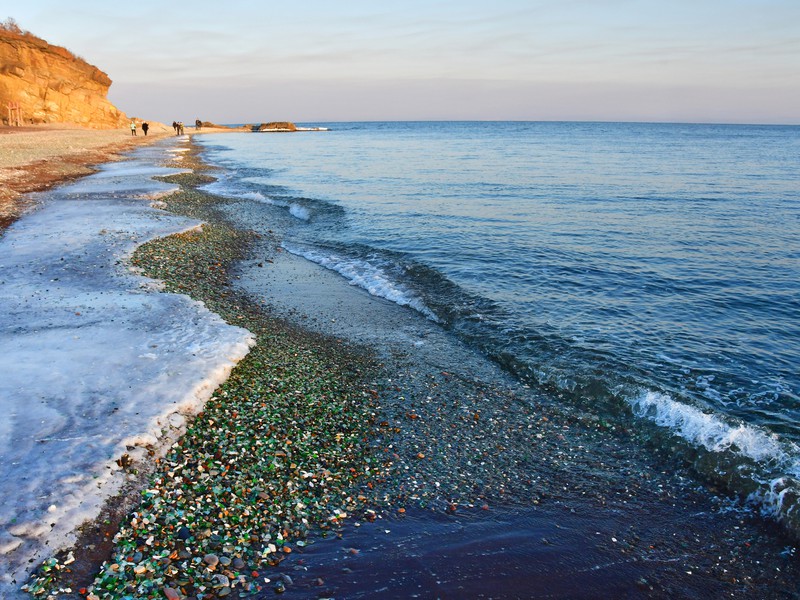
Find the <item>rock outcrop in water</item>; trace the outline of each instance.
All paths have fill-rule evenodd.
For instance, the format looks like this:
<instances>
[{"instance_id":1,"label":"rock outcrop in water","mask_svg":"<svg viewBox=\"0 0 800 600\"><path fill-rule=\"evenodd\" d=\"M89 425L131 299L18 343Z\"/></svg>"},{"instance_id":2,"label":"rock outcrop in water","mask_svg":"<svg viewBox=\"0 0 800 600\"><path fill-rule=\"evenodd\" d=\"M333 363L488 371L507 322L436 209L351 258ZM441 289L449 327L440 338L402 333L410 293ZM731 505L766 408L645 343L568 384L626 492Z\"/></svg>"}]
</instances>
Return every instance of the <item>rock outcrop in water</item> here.
<instances>
[{"instance_id":1,"label":"rock outcrop in water","mask_svg":"<svg viewBox=\"0 0 800 600\"><path fill-rule=\"evenodd\" d=\"M115 107L107 98L108 90L112 82L106 73L61 47L52 45L28 32L22 31L12 19L0 24L0 113L3 122L9 122L9 105L18 106L22 124L59 123L73 123L92 128L114 128L124 126L128 120L125 114Z\"/></svg>"},{"instance_id":2,"label":"rock outcrop in water","mask_svg":"<svg viewBox=\"0 0 800 600\"><path fill-rule=\"evenodd\" d=\"M295 124L291 122L271 122L269 123L263 123L257 126L253 126L253 131L281 131L290 132L297 131L297 128Z\"/></svg>"}]
</instances>

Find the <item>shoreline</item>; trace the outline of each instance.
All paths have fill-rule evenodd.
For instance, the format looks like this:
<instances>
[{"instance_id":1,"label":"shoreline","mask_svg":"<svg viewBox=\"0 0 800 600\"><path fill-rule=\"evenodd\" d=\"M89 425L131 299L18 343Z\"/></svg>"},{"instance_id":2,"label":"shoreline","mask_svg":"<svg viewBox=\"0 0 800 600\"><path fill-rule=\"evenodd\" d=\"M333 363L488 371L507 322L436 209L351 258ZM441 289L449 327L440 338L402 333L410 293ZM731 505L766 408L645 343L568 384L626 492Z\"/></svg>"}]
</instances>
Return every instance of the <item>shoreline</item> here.
<instances>
[{"instance_id":1,"label":"shoreline","mask_svg":"<svg viewBox=\"0 0 800 600\"><path fill-rule=\"evenodd\" d=\"M129 517L117 542L121 549L117 554L115 580L142 585L155 573L168 572L170 566L186 571L191 560L181 552L206 560L195 550L210 550L218 559L245 561L245 566L266 569L267 578L272 578L261 592L251 587L258 597L270 597L281 587L289 591L293 590L292 576L296 579L297 589L313 597L324 592L345 593L367 584L335 572L342 550L355 567L350 569L361 573L368 556L367 550L379 538L390 535L381 530L366 534L362 552L339 548L327 557L317 569L326 574L321 586L301 580L289 567L297 555L309 556L325 545L321 539L314 544L300 545L306 538L303 534L309 532L284 527L284 520L298 516L300 524L308 507L305 498L314 494L303 481L351 492L350 502L325 504L320 515L326 515L321 524L335 528L330 541L338 543L335 531L340 525L351 522L335 511L355 512L357 521L363 525L358 534L378 525L368 523L391 524L391 529L409 530L410 540L425 528L442 533L448 526L459 528L458 523L491 522L508 518L512 529L524 524L527 531L539 532L533 549L519 545L507 549L510 562L525 556L522 547L535 560L556 570L557 578L540 584L555 585L555 597L577 597L568 595L573 582L558 580L558 576L575 576L582 571L571 572L562 561L574 552L580 555L573 561L606 558L626 567L608 571L602 568L597 590L611 582L620 593L638 594L644 597L688 597L694 592L711 590L739 597L771 597L768 591L779 582L770 578L788 577L783 573L757 574L755 566L769 556L770 548L764 527L748 519L714 516L719 522L741 530L735 535L752 541L744 551L734 539L733 546L722 547L723 539L695 541L698 518L690 513L709 509L707 492L693 490L687 485L677 488L679 497L671 490L656 500L655 506L665 502L677 509L663 507L664 514L680 515L682 526L669 525L666 532L658 532L659 524L625 523L625 515L647 518L655 507L649 496L658 493L658 482L671 480L669 476L656 470L638 473L632 465L636 459L634 455L613 457L631 444L625 432L611 432L588 418L571 419L546 403L528 407L506 391L481 385L462 374L449 372L413 373L418 366L400 361L396 364L373 364L373 358L359 353L338 338L302 331L302 322L293 326L282 319L275 320L261 307L232 287L240 272L236 264L258 247L260 261L277 259L279 238L264 232L247 233L230 227L214 216L214 205L235 207L230 200L184 190L182 208L180 197L163 197L167 210L180 210L209 223L201 232L192 232L160 239L140 248L134 259L136 266L149 269L149 274L163 280L175 291L189 294L207 303L210 308L236 323L256 328L269 324L267 335L277 343L297 343L303 339L306 346L298 353L296 347L277 357L270 353L275 349L261 347L265 354L245 360L218 391L201 416L191 425L199 428L185 437L176 452L183 453L187 446L194 444L211 460L205 465L186 457L168 458L158 466L166 465L158 479L158 485L165 489L146 498L134 517ZM214 491L214 482L221 482L230 487L230 472L240 470L235 460L226 458L229 451L205 446L210 430L223 429L219 444L232 435L241 437L250 451L264 425L263 420L238 435L237 423L230 419L254 408L253 401L260 398L261 392L253 394L253 381L259 382L270 395L270 402L281 395L289 402L306 385L313 386L345 368L354 379L348 379L356 398L345 402L345 424L337 417L326 414L318 426L309 426L308 417L300 419L294 411L299 409L289 403L282 409L289 420L278 420L280 426L292 427L292 418L303 421L303 429L296 432L302 440L301 431L319 431L329 436L327 444L321 439L308 440L309 446L302 446L291 436L278 437L279 446L270 449L270 464L287 475L281 489L258 490L251 486L248 493L220 499ZM252 540L252 550L276 548L266 554L248 555L249 550L226 551L224 539L214 539L214 531L225 531L234 526L227 517L203 514L212 535L198 537L196 528L186 526L187 533L173 520L171 530L151 531L150 525L170 523L166 516L175 512L159 513L168 498L189 481L211 478L210 482L196 492L203 497L213 494L212 502L223 502L221 512L233 512L240 521L245 512L276 505L280 510L276 523L268 525L269 537ZM261 584L259 577L247 577L248 568L231 571L236 577L221 573L223 569L206 561L207 566L189 574L198 581L209 581L214 593L208 597L226 595L253 583ZM342 439L352 444L350 454L342 459L343 475L337 477L333 469L312 469L295 459L299 446L312 454L341 446ZM593 498L588 503L580 498L587 493L596 494L595 484L580 480L581 468L597 468L601 457L579 457L588 441L606 450L608 465L589 474L608 482L604 496ZM517 593L531 589L530 575L518 574L505 580L508 587L503 588L503 580L488 581L497 592L496 597L516 597L513 585L520 585ZM488 468L478 471L468 465L468 454L457 453L437 440L443 430L452 432L447 439L472 453L477 452L487 460ZM159 553L125 542L145 534L153 535L153 544L172 551L166 554L167 564L153 560ZM578 460L571 473L575 490L558 490L565 474L559 474L559 462ZM324 407L344 382L332 381L317 404ZM516 516L521 501L535 499L532 517ZM584 544L599 526L604 529L603 544L592 547ZM592 510L623 515L623 518L594 521L588 516ZM486 480L477 490L473 485L475 472L487 474L497 470L498 478ZM437 589L456 594L456 588L443 587L446 583L428 581L429 591ZM456 561L467 556L462 549L453 551L449 568L457 568ZM314 361L330 347L336 349L334 355L312 367ZM183 463L202 467L197 477L189 476ZM402 597L423 582L424 578L399 591L395 597ZM155 597L163 597L165 586L147 588ZM522 447L531 443L531 438L537 439L534 457ZM574 521L581 523L570 536L559 532L559 527L575 528ZM355 355L363 356L363 363L353 372L351 366ZM355 435L345 429L355 424L368 428ZM371 564L392 569L378 554ZM194 180L195 184L204 182L196 176L178 176L172 180ZM710 544L708 554L702 549L683 546L694 544ZM287 380L298 388L281 390L279 383ZM182 579L176 578L173 590L180 593ZM179 467L182 472L178 488L173 485ZM269 377L263 376L265 362L272 370ZM255 565L249 562L257 555L265 560ZM509 440L507 424L517 428ZM437 563L436 556L427 556L428 565ZM224 581L218 575L224 575L229 586L213 586ZM506 398L506 404L492 405L499 398ZM137 553L142 554L139 561L127 560ZM621 465L628 471L617 474L613 472ZM201 173L204 167L194 162L193 168ZM660 536L656 549L646 542L656 540ZM362 445L363 435L372 441L366 446ZM425 564L412 561L412 570ZM506 444L513 447L498 449L498 442ZM311 389L300 394L317 394L318 390ZM183 586L189 598L194 587L188 588ZM184 490L177 496L187 498L188 491ZM428 513L439 517L430 523ZM499 546L501 538L494 538L493 543ZM687 577L685 572L687 566L693 570ZM557 551L567 551L566 555L552 554ZM551 481L540 479L550 473ZM484 558L485 563L494 565L490 558ZM218 256L225 257L223 261L211 259ZM590 570L594 562L583 565ZM247 360L253 360L256 364L248 366ZM484 588L472 587L472 593ZM298 509L297 501L306 505ZM380 365L379 374L372 370ZM310 494L297 494L300 489ZM340 459L328 457L326 462ZM352 533L354 525L346 525ZM469 484L464 486L465 473ZM76 557L78 563L87 559ZM363 422L352 418L359 415ZM752 570L753 578L745 575ZM302 473L312 473L307 479ZM229 585L235 580L241 585ZM349 534L344 532L345 544ZM615 529L608 529L613 521ZM291 552L279 550L288 547ZM448 568L446 559L442 568ZM465 580L471 575L463 573Z\"/></svg>"},{"instance_id":2,"label":"shoreline","mask_svg":"<svg viewBox=\"0 0 800 600\"><path fill-rule=\"evenodd\" d=\"M67 124L48 126L0 127L0 234L32 204L26 195L47 190L96 172L97 165L122 159L124 154L143 144L150 144L168 135L168 131L154 128L149 136L142 135L132 136L129 130L93 130Z\"/></svg>"},{"instance_id":3,"label":"shoreline","mask_svg":"<svg viewBox=\"0 0 800 600\"><path fill-rule=\"evenodd\" d=\"M138 128L137 136L132 136L129 129L97 130L70 124L57 124L17 127L0 125L0 234L33 204L32 195L97 172L99 165L124 159L124 155L141 146L152 144L164 138L176 136L172 128L159 123L153 123L146 137ZM201 131L189 130L185 135L207 134L242 131L237 129L207 128Z\"/></svg>"},{"instance_id":4,"label":"shoreline","mask_svg":"<svg viewBox=\"0 0 800 600\"><path fill-rule=\"evenodd\" d=\"M95 516L103 499L114 494L130 478L121 468L127 457L145 459L185 426L184 414L194 413L248 348L249 333L229 326L199 304L183 296L157 294L154 284L123 266L136 246L156 237L198 228L199 222L155 211L153 196L176 189L150 177L177 171L156 166L151 157L166 154L166 148L180 145L169 140L162 147L144 146L123 163L102 164L95 175L61 186L39 197L36 210L29 211L0 237L3 259L0 269L2 315L0 400L6 418L2 421L0 480L3 490L0 508L0 595L15 598L30 569L63 544L68 543L81 523Z\"/></svg>"},{"instance_id":5,"label":"shoreline","mask_svg":"<svg viewBox=\"0 0 800 600\"><path fill-rule=\"evenodd\" d=\"M301 388L308 394L326 393L303 417L304 429L314 423L312 440L299 429L289 436L284 432L269 439L268 452L253 467L252 477L257 477L262 468L279 473L276 481L267 480L262 486L241 490L224 512L233 511L246 494L259 509L258 515L246 510L223 528L239 528L237 519L258 520L260 526L247 530L267 530L257 545L262 546L260 554L227 551L216 534L206 532L223 530L220 526L197 531L195 518L158 534L151 548L159 549L169 544L175 562L190 546L203 548L195 557L220 556L223 561L235 562L247 557L247 570L237 566L237 578L248 578L235 583L254 585L255 579L249 575L254 569L280 563L297 543L300 548L311 521L322 528L334 528L347 511L354 511L364 501L345 496L341 483L363 476L364 466L355 471L351 466L360 464L348 448L360 445L370 421L362 398L370 395L360 389L350 391L350 372L368 368L369 359L306 334L299 330L271 320L244 298L228 290L224 280L223 266L238 258L248 243L248 235L235 232L219 222L207 222L203 230L162 238L140 248L132 259L133 265L166 282L167 290L202 298L206 305L236 324L257 332L260 342L239 365L231 376L214 394L190 425L187 433L165 458L156 461L155 478L148 487L156 500L155 506L148 497L133 515L158 511L158 501L170 497L172 480L160 466L166 464L181 472L180 502L194 494L205 495L209 487L201 482L211 477L225 476L230 469L219 448L229 442L227 436L242 425L230 422L230 415L245 421L255 415L258 429L272 431L276 424L296 430L298 414L292 406ZM142 554L146 549L133 542L140 533L141 521L119 513L107 516L72 549L61 554L60 561L46 563L33 590L88 586L88 581L69 582L51 579L53 575L78 572L68 556L73 556L83 575L92 571L85 564L99 565L94 557L82 553L82 547L98 545L109 532L108 518L122 518L122 527L115 537L118 548L115 559L101 575L100 589L107 590L118 583L117 593L123 593L134 580L141 597L162 597L163 585L150 586L141 574L160 566L160 562L141 556L134 561L136 570L132 572L129 552ZM214 586L215 564L205 570L184 564L194 586ZM209 216L202 195L184 190L178 194L194 216ZM192 257L180 268L194 274L176 282L175 265L164 264L163 255L171 251ZM253 398L243 398L244 390L250 390L254 382L271 387L272 403L252 403ZM248 456L260 452L251 434L235 441L250 446L235 453ZM298 452L305 444L322 445L328 449L316 463L317 450ZM283 419L273 413L275 401L288 402ZM201 459L177 459L182 449L205 456ZM198 507L198 514L213 510L225 498L213 498L211 506ZM300 515L294 521L280 516L288 506ZM280 380L265 378L262 371L269 368L280 376ZM295 496L298 487L305 490L302 509ZM216 450L208 454L205 449L209 439L215 439ZM171 181L193 179L191 175L171 177ZM168 196L160 200L169 206L175 199ZM288 384L295 386L282 396L281 389ZM208 512L203 518L213 522L217 516ZM196 471L177 462L192 462ZM168 276L158 272L160 265L167 268ZM307 507L318 492L324 494ZM214 424L228 421L221 430ZM149 566L141 572L137 568L145 563ZM216 430L227 435L216 439ZM240 465L233 469L238 472L247 468ZM150 517L151 525L162 520ZM346 369L332 367L348 364ZM216 470L211 463L220 464Z\"/></svg>"}]
</instances>

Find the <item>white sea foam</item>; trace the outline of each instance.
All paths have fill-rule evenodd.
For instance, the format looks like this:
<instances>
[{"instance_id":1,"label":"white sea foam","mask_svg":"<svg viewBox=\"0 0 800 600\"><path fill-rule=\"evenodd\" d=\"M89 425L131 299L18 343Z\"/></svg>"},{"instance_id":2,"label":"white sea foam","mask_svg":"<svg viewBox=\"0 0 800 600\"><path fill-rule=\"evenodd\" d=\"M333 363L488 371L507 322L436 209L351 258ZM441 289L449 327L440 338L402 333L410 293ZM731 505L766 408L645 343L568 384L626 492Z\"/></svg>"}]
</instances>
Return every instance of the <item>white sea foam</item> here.
<instances>
[{"instance_id":1,"label":"white sea foam","mask_svg":"<svg viewBox=\"0 0 800 600\"><path fill-rule=\"evenodd\" d=\"M202 189L216 195L233 199L247 199L283 208L289 208L291 213L298 218L305 220L310 219L310 213L305 209L299 205L291 204L285 201L276 199L265 195L258 191L242 191L238 189L233 189L227 185L223 179L204 186Z\"/></svg>"},{"instance_id":2,"label":"white sea foam","mask_svg":"<svg viewBox=\"0 0 800 600\"><path fill-rule=\"evenodd\" d=\"M762 514L766 516L772 516L789 523L791 528L795 531L800 527L800 507L796 500L800 491L797 479L790 477L779 477L771 481L767 489L760 489L747 497L750 502L759 506Z\"/></svg>"},{"instance_id":3,"label":"white sea foam","mask_svg":"<svg viewBox=\"0 0 800 600\"><path fill-rule=\"evenodd\" d=\"M636 416L648 419L660 426L665 427L690 442L713 452L731 451L755 461L785 468L791 474L796 475L800 474L800 449L794 444L782 440L775 434L769 433L755 426L742 423L731 424L722 419L718 414L704 412L698 408L678 402L666 394L648 391L628 400Z\"/></svg>"},{"instance_id":4,"label":"white sea foam","mask_svg":"<svg viewBox=\"0 0 800 600\"><path fill-rule=\"evenodd\" d=\"M254 200L264 202L268 200L263 194L257 191L251 191L253 192L248 192L237 194L236 193L235 197Z\"/></svg>"},{"instance_id":5,"label":"white sea foam","mask_svg":"<svg viewBox=\"0 0 800 600\"><path fill-rule=\"evenodd\" d=\"M393 281L381 267L361 259L346 257L330 251L297 245L284 242L283 247L288 251L338 273L347 279L351 284L362 288L372 295L383 298L402 306L407 306L414 309L433 321L438 322L436 315L426 306L422 300L400 283Z\"/></svg>"},{"instance_id":6,"label":"white sea foam","mask_svg":"<svg viewBox=\"0 0 800 600\"><path fill-rule=\"evenodd\" d=\"M629 401L635 414L640 417L646 418L680 436L689 442L712 452L730 452L756 462L756 470L750 476L757 488L748 495L749 503L756 505L763 515L772 517L787 524L794 532L800 529L800 505L796 502L800 488L800 447L752 425L727 423L717 414L704 412L695 407L677 402L665 394L649 391Z\"/></svg>"},{"instance_id":7,"label":"white sea foam","mask_svg":"<svg viewBox=\"0 0 800 600\"><path fill-rule=\"evenodd\" d=\"M287 208L290 214L296 218L303 221L310 221L312 214L310 209L296 202L289 202L268 196L258 191L242 191L238 189L233 189L226 183L224 178L203 187L203 189L211 193L228 198L237 199L247 199L282 208Z\"/></svg>"},{"instance_id":8,"label":"white sea foam","mask_svg":"<svg viewBox=\"0 0 800 600\"><path fill-rule=\"evenodd\" d=\"M301 220L308 221L311 217L311 213L307 208L300 205L296 203L292 203L289 207L289 212L295 217Z\"/></svg>"},{"instance_id":9,"label":"white sea foam","mask_svg":"<svg viewBox=\"0 0 800 600\"><path fill-rule=\"evenodd\" d=\"M0 491L0 598L24 597L18 589L38 562L74 540L76 527L97 515L104 499L116 492L126 478L114 461L126 452L135 457L145 455L144 444L157 444L184 426L175 413L195 413L248 349L252 336L243 329L229 326L202 305L183 296L153 292L152 281L128 272L125 261L136 246L153 238L197 227L200 223L151 209L149 200L138 199L142 192L162 192L173 188L150 178L164 172L151 163L164 155L150 147L140 152L152 158L106 165L101 172L43 196L41 208L14 223L0 239Z\"/></svg>"}]
</instances>

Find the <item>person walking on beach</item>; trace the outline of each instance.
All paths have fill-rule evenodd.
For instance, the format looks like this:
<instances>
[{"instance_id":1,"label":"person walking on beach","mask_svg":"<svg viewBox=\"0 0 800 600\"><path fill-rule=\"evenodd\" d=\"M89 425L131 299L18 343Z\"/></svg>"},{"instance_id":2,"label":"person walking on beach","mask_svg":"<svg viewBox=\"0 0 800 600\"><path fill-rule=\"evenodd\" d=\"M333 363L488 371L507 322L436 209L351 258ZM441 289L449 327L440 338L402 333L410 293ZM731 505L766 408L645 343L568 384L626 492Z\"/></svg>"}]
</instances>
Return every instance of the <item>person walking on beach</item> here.
<instances>
[{"instance_id":1,"label":"person walking on beach","mask_svg":"<svg viewBox=\"0 0 800 600\"><path fill-rule=\"evenodd\" d=\"M149 127L149 125L147 122L143 122L141 126L143 131L144 135L147 136Z\"/></svg>"},{"instance_id":2,"label":"person walking on beach","mask_svg":"<svg viewBox=\"0 0 800 600\"><path fill-rule=\"evenodd\" d=\"M178 123L175 121L173 121L172 125L174 130L176 131L176 135L177 135L178 129Z\"/></svg>"},{"instance_id":3,"label":"person walking on beach","mask_svg":"<svg viewBox=\"0 0 800 600\"><path fill-rule=\"evenodd\" d=\"M132 136L137 136L136 127L135 121L132 120L130 124L130 127Z\"/></svg>"}]
</instances>

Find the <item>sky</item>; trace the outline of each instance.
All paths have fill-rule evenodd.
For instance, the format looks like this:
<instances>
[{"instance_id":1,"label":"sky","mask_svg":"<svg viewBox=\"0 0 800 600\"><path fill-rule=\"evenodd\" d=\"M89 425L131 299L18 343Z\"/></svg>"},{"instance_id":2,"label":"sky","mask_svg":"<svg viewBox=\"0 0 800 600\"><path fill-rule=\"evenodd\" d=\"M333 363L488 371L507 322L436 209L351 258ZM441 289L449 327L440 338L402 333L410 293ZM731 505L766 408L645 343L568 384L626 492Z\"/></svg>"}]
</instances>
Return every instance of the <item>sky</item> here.
<instances>
[{"instance_id":1,"label":"sky","mask_svg":"<svg viewBox=\"0 0 800 600\"><path fill-rule=\"evenodd\" d=\"M114 82L108 98L129 115L166 122L199 118L220 123L244 123L283 120L302 122L370 120L549 120L768 123L800 124L800 0L396 0L390 3L371 0L227 0L138 0L135 4L90 0L30 0L5 7L21 27L54 44L64 46L109 74Z\"/></svg>"}]
</instances>

